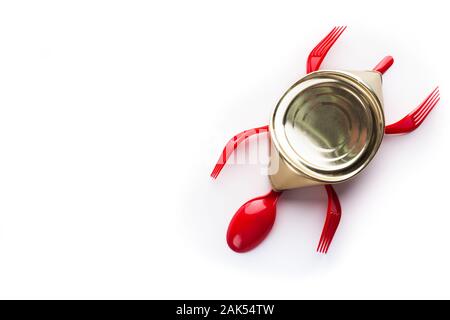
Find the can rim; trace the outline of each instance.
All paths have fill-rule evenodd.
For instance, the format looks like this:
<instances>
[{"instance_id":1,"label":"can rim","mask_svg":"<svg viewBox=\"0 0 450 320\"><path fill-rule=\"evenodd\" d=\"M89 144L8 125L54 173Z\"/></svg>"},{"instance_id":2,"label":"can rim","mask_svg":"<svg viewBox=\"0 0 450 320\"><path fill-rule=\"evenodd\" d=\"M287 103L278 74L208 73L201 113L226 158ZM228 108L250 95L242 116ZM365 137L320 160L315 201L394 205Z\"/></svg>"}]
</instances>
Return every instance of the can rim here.
<instances>
[{"instance_id":1,"label":"can rim","mask_svg":"<svg viewBox=\"0 0 450 320\"><path fill-rule=\"evenodd\" d=\"M382 104L378 95L367 83L358 76L346 71L328 70L320 70L309 74L302 78L291 86L280 99L272 115L269 127L270 136L280 156L296 173L307 176L311 179L319 182L328 183L336 183L345 181L353 177L363 170L373 158L380 146L384 135L384 126L385 122ZM280 124L276 121L284 116L292 101L302 92L315 83L317 79L328 80L331 82L344 82L352 87L364 96L364 100L369 101L368 106L374 119L373 130L367 149L365 151L365 156L357 161L349 167L341 170L329 171L324 172L310 167L290 154L279 140L283 135L279 131L284 130L284 126L278 127ZM305 85L308 81L310 85Z\"/></svg>"}]
</instances>

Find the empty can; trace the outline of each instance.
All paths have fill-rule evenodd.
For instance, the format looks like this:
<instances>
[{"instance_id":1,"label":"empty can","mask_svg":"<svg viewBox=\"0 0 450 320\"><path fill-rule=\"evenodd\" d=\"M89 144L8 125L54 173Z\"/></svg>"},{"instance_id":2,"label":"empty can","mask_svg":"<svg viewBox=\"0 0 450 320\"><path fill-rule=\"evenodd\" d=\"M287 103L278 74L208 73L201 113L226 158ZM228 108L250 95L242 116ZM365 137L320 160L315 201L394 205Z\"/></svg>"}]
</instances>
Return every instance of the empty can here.
<instances>
[{"instance_id":1,"label":"empty can","mask_svg":"<svg viewBox=\"0 0 450 320\"><path fill-rule=\"evenodd\" d=\"M269 127L271 141L269 175L273 189L278 191L313 185L332 184L343 182L353 177L366 167L377 151L382 141L385 123L383 110L382 87L382 77L378 71L342 71L324 70L310 73L291 86L282 97L274 110Z\"/></svg>"}]
</instances>

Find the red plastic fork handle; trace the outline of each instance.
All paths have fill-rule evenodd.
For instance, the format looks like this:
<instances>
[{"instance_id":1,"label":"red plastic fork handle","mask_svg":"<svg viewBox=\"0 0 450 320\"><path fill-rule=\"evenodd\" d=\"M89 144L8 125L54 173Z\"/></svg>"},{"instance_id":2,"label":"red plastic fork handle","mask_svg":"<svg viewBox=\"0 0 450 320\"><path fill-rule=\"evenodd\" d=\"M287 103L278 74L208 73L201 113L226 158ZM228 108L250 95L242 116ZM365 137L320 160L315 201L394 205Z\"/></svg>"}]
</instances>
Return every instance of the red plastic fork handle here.
<instances>
[{"instance_id":1,"label":"red plastic fork handle","mask_svg":"<svg viewBox=\"0 0 450 320\"><path fill-rule=\"evenodd\" d=\"M408 133L412 131L416 128L414 122L411 118L407 117L406 117L401 120L385 127L385 134L401 134Z\"/></svg>"},{"instance_id":2,"label":"red plastic fork handle","mask_svg":"<svg viewBox=\"0 0 450 320\"><path fill-rule=\"evenodd\" d=\"M310 73L318 70L323 60L323 58L321 57L315 57L309 56L308 59L307 64L307 68L306 73L308 74Z\"/></svg>"},{"instance_id":3,"label":"red plastic fork handle","mask_svg":"<svg viewBox=\"0 0 450 320\"><path fill-rule=\"evenodd\" d=\"M393 57L391 56L386 56L375 66L373 70L376 71L381 72L379 73L383 74L393 65L394 61Z\"/></svg>"}]
</instances>

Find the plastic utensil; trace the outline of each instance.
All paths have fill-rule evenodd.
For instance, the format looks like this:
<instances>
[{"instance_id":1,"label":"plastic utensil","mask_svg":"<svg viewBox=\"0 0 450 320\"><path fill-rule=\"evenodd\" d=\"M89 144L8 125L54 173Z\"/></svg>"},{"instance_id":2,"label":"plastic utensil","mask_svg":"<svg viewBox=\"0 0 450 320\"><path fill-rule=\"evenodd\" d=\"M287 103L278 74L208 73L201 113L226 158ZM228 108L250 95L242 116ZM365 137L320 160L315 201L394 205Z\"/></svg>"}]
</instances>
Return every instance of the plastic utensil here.
<instances>
[{"instance_id":1,"label":"plastic utensil","mask_svg":"<svg viewBox=\"0 0 450 320\"><path fill-rule=\"evenodd\" d=\"M336 41L345 30L347 26L342 26L340 27L334 27L328 35L320 42L317 45L310 53L307 60L307 73L313 72L318 70L322 62L330 49Z\"/></svg>"},{"instance_id":2,"label":"plastic utensil","mask_svg":"<svg viewBox=\"0 0 450 320\"><path fill-rule=\"evenodd\" d=\"M273 226L276 216L276 208L277 202L282 192L272 191L263 196L257 197L248 201L238 209L230 222L227 233L227 244L234 252L243 253L251 250L257 246L266 238ZM339 199L334 189L330 184L325 186L328 197L328 202L326 218L322 233L317 250L318 252L326 254L329 248L338 227L341 216L341 208Z\"/></svg>"},{"instance_id":3,"label":"plastic utensil","mask_svg":"<svg viewBox=\"0 0 450 320\"><path fill-rule=\"evenodd\" d=\"M230 139L224 148L216 164L211 173L211 178L216 179L225 165L227 161L231 155L236 149L240 143L244 141L251 136L261 133L268 132L268 125L252 129L246 130L236 135Z\"/></svg>"},{"instance_id":4,"label":"plastic utensil","mask_svg":"<svg viewBox=\"0 0 450 320\"><path fill-rule=\"evenodd\" d=\"M325 186L327 193L328 199L328 203L326 219L318 246L317 251L321 253L327 253L327 252L332 241L340 221L341 217L341 208L339 199L334 189L330 184Z\"/></svg>"},{"instance_id":5,"label":"plastic utensil","mask_svg":"<svg viewBox=\"0 0 450 320\"><path fill-rule=\"evenodd\" d=\"M254 248L262 242L271 230L276 217L276 208L277 202L282 192L277 192L272 190L268 194L249 200L237 210L229 225L226 238L229 247L234 251L240 253L246 252Z\"/></svg>"},{"instance_id":6,"label":"plastic utensil","mask_svg":"<svg viewBox=\"0 0 450 320\"><path fill-rule=\"evenodd\" d=\"M235 214L228 228L227 239L228 244L234 251L245 252L257 246L267 235L270 231L276 218L276 204L282 192L271 191L267 195L255 198L245 203ZM317 252L327 253L341 218L341 207L337 194L331 185L325 185L328 197L327 214L319 243L317 248ZM421 105L401 120L385 128L385 134L410 132L418 127L432 110L439 100L439 91L437 87ZM347 27L335 27L309 54L307 62L307 73L317 71L329 50ZM229 157L242 141L255 134L268 131L268 125L258 128L244 131L230 139L225 147L219 160L211 174L212 178L216 178L224 166ZM390 56L385 56L373 70L383 74L392 66L394 59Z\"/></svg>"},{"instance_id":7,"label":"plastic utensil","mask_svg":"<svg viewBox=\"0 0 450 320\"><path fill-rule=\"evenodd\" d=\"M375 66L373 70L376 71L381 72L379 73L383 74L393 65L394 61L393 57L391 56L386 56Z\"/></svg>"},{"instance_id":8,"label":"plastic utensil","mask_svg":"<svg viewBox=\"0 0 450 320\"><path fill-rule=\"evenodd\" d=\"M385 127L385 134L396 134L407 133L412 131L418 128L431 111L436 105L440 101L439 87L436 87L426 99L415 109L399 121Z\"/></svg>"}]
</instances>

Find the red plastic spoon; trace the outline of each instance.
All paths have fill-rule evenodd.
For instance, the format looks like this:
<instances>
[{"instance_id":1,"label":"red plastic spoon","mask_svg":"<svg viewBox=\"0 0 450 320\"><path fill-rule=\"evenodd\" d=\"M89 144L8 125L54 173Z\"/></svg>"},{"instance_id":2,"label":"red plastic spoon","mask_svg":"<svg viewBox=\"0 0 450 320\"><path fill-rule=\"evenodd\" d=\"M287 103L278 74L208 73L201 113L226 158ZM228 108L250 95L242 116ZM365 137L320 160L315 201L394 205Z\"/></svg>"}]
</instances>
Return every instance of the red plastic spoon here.
<instances>
[{"instance_id":1,"label":"red plastic spoon","mask_svg":"<svg viewBox=\"0 0 450 320\"><path fill-rule=\"evenodd\" d=\"M271 190L268 194L250 200L239 208L233 217L229 225L227 233L227 242L230 248L234 251L240 253L246 252L256 247L263 241L270 231L274 223L276 216L276 207L279 196L283 193Z\"/></svg>"}]
</instances>

